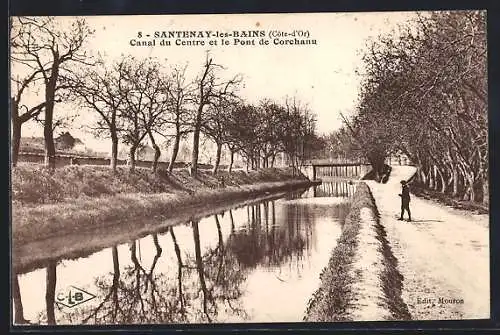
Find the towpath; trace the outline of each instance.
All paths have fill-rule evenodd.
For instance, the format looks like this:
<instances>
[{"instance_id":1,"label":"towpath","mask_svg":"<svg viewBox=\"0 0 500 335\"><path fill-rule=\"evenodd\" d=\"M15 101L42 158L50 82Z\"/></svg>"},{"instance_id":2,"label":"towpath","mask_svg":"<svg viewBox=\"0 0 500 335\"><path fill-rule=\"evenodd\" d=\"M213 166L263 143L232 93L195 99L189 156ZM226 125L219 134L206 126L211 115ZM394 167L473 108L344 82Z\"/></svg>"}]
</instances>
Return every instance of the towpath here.
<instances>
[{"instance_id":1,"label":"towpath","mask_svg":"<svg viewBox=\"0 0 500 335\"><path fill-rule=\"evenodd\" d=\"M415 168L410 166L393 166L390 179L385 185L370 181L366 181L371 189L381 216L380 220L387 233L387 238L398 263L399 270L403 276L403 298L414 320L468 319L489 318L490 305L489 242L488 215L478 215L468 212L447 207L436 202L412 196L410 204L413 222L399 221L400 207L401 180L408 180L415 172Z\"/></svg>"}]
</instances>

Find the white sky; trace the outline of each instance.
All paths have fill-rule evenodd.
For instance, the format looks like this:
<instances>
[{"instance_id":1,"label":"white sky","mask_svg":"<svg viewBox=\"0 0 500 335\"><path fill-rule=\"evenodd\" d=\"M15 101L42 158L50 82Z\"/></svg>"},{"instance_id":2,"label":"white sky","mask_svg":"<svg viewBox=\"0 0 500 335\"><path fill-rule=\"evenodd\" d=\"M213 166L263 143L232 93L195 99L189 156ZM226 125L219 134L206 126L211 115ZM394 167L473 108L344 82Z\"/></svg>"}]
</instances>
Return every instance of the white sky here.
<instances>
[{"instance_id":1,"label":"white sky","mask_svg":"<svg viewBox=\"0 0 500 335\"><path fill-rule=\"evenodd\" d=\"M399 24L408 21L416 13L406 12L381 12L379 13L325 13L303 14L246 14L212 15L126 16L92 16L86 17L87 22L95 29L95 34L89 44L89 49L94 53L106 54L108 59L113 59L123 54L130 54L139 57L151 56L166 60L167 64L189 64L188 78L198 72L205 58L205 53L209 47L214 61L225 66L227 75L242 74L244 78L244 86L239 93L251 103L267 97L282 102L285 96L295 96L308 105L311 111L317 114L319 133L327 133L341 126L340 112L350 114L354 108L361 79L354 71L361 66L362 52L368 39L390 32ZM246 46L182 47L173 45L169 47L131 47L128 41L136 37L138 31L152 35L156 31L179 30L216 30L221 31L244 30L277 30L290 31L294 29L308 30L312 38L317 40L318 45L292 46ZM82 138L89 147L101 146L102 142L82 133L74 129L74 135ZM23 136L42 136L41 127L27 124L23 128ZM60 20L71 20L71 17L61 17Z\"/></svg>"}]
</instances>

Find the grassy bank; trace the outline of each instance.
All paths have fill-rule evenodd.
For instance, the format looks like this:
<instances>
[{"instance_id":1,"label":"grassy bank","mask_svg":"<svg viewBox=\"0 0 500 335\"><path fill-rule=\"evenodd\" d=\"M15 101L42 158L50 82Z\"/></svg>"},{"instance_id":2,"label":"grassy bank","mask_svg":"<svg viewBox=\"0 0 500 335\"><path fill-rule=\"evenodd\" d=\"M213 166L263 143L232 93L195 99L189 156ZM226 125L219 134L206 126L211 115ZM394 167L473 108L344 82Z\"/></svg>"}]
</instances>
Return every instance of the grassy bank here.
<instances>
[{"instance_id":1,"label":"grassy bank","mask_svg":"<svg viewBox=\"0 0 500 335\"><path fill-rule=\"evenodd\" d=\"M352 201L350 210L345 220L341 234L333 251L328 264L323 270L320 276L321 285L313 295L309 302L306 312L305 321L318 321L322 322L337 321L347 321L352 319L349 312L354 296L352 286L356 279L352 269L353 262L357 248L358 240L357 238L360 230L360 211L362 207L371 205L368 195L369 191L367 185L363 183L359 183Z\"/></svg>"},{"instance_id":2,"label":"grassy bank","mask_svg":"<svg viewBox=\"0 0 500 335\"><path fill-rule=\"evenodd\" d=\"M402 277L397 268L397 262L386 239L384 227L380 225L378 211L373 197L368 186L364 183L359 183L337 244L333 251L328 264L323 270L320 276L320 286L309 301L304 320L325 322L344 321L409 320L410 316L407 308L401 297Z\"/></svg>"},{"instance_id":3,"label":"grassy bank","mask_svg":"<svg viewBox=\"0 0 500 335\"><path fill-rule=\"evenodd\" d=\"M398 262L386 237L387 235L384 227L380 223L378 212L377 215L374 227L376 231L376 238L380 241L379 250L382 254L383 263L379 277L383 292L383 307L388 313L386 317L387 320L411 320L412 318L407 305L402 299L403 279L404 279L397 266Z\"/></svg>"},{"instance_id":4,"label":"grassy bank","mask_svg":"<svg viewBox=\"0 0 500 335\"><path fill-rule=\"evenodd\" d=\"M294 176L291 169L268 169L248 172L235 171L231 174L222 171L217 177L206 171L201 171L197 179L189 176L186 170L178 170L168 177L164 172L153 176L149 170L139 169L133 174L123 167L114 175L107 167L91 166L69 166L57 170L52 175L42 167L23 165L12 170L12 230L14 243L26 243L47 238L52 236L68 234L106 226L119 224L119 220L145 216L151 217L168 218L184 211L188 208L248 197L262 193L281 190L310 183L304 176Z\"/></svg>"}]
</instances>

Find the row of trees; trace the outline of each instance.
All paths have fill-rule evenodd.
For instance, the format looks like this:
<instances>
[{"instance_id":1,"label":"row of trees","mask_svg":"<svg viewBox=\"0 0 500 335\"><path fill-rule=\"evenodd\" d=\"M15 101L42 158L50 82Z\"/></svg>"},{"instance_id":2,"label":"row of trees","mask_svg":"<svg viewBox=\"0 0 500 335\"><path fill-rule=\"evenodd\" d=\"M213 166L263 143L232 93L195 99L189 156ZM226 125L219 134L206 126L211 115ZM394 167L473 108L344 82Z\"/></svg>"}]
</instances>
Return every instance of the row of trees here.
<instances>
[{"instance_id":1,"label":"row of trees","mask_svg":"<svg viewBox=\"0 0 500 335\"><path fill-rule=\"evenodd\" d=\"M216 144L215 160L213 172L217 173L223 148L229 149L231 160L228 170L232 169L234 154L239 153L246 161L248 166L253 168L273 166L278 153L285 153L292 165L296 166L307 156L315 137L315 117L305 106L295 99L287 98L283 105L266 99L255 105L247 104L237 95L243 79L240 75L228 77L224 67L216 63L208 54L196 76L189 80L186 74L187 66L169 66L154 58L139 59L129 56L110 62L88 56L85 50L86 44L94 33L83 19L76 19L72 24L65 26L53 18L30 18L18 17L11 23L11 50L13 66L11 107L13 131L13 148L12 161L16 165L23 123L43 115L46 164L49 168L55 168L54 124L54 107L56 103L75 103L77 109L93 115L97 121L90 128L95 135L112 139L110 167L116 171L119 142L128 145L130 169L134 171L137 150L147 140L156 152L152 164L152 170L156 172L161 154L160 141L167 142L171 148L168 172L172 171L178 153L181 140L192 134L191 174L197 175L200 141L202 133ZM38 104L21 102L24 97L40 90L44 91Z\"/></svg>"},{"instance_id":2,"label":"row of trees","mask_svg":"<svg viewBox=\"0 0 500 335\"><path fill-rule=\"evenodd\" d=\"M54 119L55 104L61 101L61 94L67 87L60 79L73 73L73 68L88 64L88 58L84 49L87 41L94 33L83 20L76 20L67 27L61 28L56 20L50 17L43 18L17 17L10 20L11 74L11 93L10 106L12 126L12 160L15 166L17 162L21 136L22 124L39 117L43 113L43 121L46 158L46 165L55 168ZM38 103L26 103L30 96L40 95Z\"/></svg>"},{"instance_id":3,"label":"row of trees","mask_svg":"<svg viewBox=\"0 0 500 335\"><path fill-rule=\"evenodd\" d=\"M357 115L351 120L346 120L346 127L353 136L353 145L364 154L378 173L382 172L385 159L391 154L404 153L418 168L418 181L430 188L466 200L488 202L489 195L488 186L487 58L486 20L484 12L472 11L456 11L452 12L438 12L418 16L415 21L401 28L398 36L383 36L371 43L364 57L366 76L361 91Z\"/></svg>"}]
</instances>

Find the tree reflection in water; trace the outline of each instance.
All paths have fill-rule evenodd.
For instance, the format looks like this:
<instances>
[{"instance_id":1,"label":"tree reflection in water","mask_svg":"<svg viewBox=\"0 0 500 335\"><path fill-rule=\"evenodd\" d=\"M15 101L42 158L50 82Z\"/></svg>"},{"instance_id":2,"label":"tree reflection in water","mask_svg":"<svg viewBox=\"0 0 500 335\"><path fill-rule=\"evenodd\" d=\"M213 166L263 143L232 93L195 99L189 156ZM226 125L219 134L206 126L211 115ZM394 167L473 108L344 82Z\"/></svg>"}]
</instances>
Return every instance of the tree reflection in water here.
<instances>
[{"instance_id":1,"label":"tree reflection in water","mask_svg":"<svg viewBox=\"0 0 500 335\"><path fill-rule=\"evenodd\" d=\"M340 180L332 182L323 182L322 184L314 186L313 191L315 197L351 197L355 192L356 186L350 181Z\"/></svg>"},{"instance_id":2,"label":"tree reflection in water","mask_svg":"<svg viewBox=\"0 0 500 335\"><path fill-rule=\"evenodd\" d=\"M304 253L310 251L314 236L315 216L331 217L334 222L347 213L347 205L329 206L302 205L296 202L282 203L278 214L275 200L247 207L247 222L235 222L232 210L214 216L203 223L206 228L216 233L215 239L199 230L199 221L192 221L189 226L170 227L161 237L156 234L130 243L128 249L117 245L111 248L110 273L95 278L95 286L87 289L98 297L90 303L60 312L54 309L54 302L56 282L56 261L46 267L46 322L52 324L58 323L89 324L127 324L195 322L223 322L229 320L247 320L248 316L241 301L245 289L244 285L251 270L259 265L266 267L279 267L289 262L290 266L296 265L299 276L304 262ZM16 289L16 276L13 280L13 295L17 324L24 321L19 289ZM151 263L143 262L139 254L139 241L149 243L153 251ZM224 236L222 226L223 215L229 215L230 230ZM187 243L186 238L195 244ZM290 197L296 198L299 194Z\"/></svg>"},{"instance_id":3,"label":"tree reflection in water","mask_svg":"<svg viewBox=\"0 0 500 335\"><path fill-rule=\"evenodd\" d=\"M183 259L173 226L168 231L173 243L173 249L177 263L176 279L169 277L170 273L155 273L156 266L163 251L156 234L152 235L156 251L152 264L146 269L138 257L138 240L131 243L129 248L131 264L120 271L119 255L117 246L112 247L113 273L98 277L95 282L97 290L96 295L104 298L95 306L84 306L68 313L60 314L62 323L105 324L134 324L157 323L198 322L212 322L218 320L219 315L236 316L242 320L247 317L238 300L242 294L241 286L246 278L246 273L240 269L234 256L225 250L221 226L217 214L215 220L219 240L214 248L209 248L202 253L200 232L196 221L191 222L194 244L194 253L188 251Z\"/></svg>"},{"instance_id":4,"label":"tree reflection in water","mask_svg":"<svg viewBox=\"0 0 500 335\"><path fill-rule=\"evenodd\" d=\"M60 306L55 304L56 287L57 277L57 260L49 260L45 269L46 274L45 299L45 311L40 312L35 320L35 324L38 323L45 323L49 325L57 325L56 317L55 308ZM16 295L21 293L20 292L16 293L15 291L18 291L18 284L17 277L13 287L14 291L15 305L17 300L21 302L20 296L16 299ZM28 320L24 320L24 316L21 309L20 311L19 317L21 318L26 322ZM16 308L16 321L18 318L18 308L23 308L20 306Z\"/></svg>"},{"instance_id":5,"label":"tree reflection in water","mask_svg":"<svg viewBox=\"0 0 500 335\"><path fill-rule=\"evenodd\" d=\"M157 235L153 233L152 237L156 252L151 266L147 269L143 266L137 256L138 240L131 242L129 247L131 264L120 271L119 255L117 246L111 247L112 253L113 271L112 276L106 275L98 277L95 281L97 297L103 297L97 306L84 306L74 311L62 315L65 323L100 324L135 324L165 322L183 322L182 314L176 300L170 298L175 295L176 288L167 281L161 273L156 274L155 269L163 250L159 243Z\"/></svg>"},{"instance_id":6,"label":"tree reflection in water","mask_svg":"<svg viewBox=\"0 0 500 335\"><path fill-rule=\"evenodd\" d=\"M227 242L228 246L236 256L237 260L246 268L253 268L260 264L267 266L279 266L295 257L298 262L303 253L304 247L308 243L312 233L310 221L311 216L308 212L308 207L300 207L301 213L297 213L299 207L291 205L287 205L284 219L279 221L287 223L283 225L277 225L276 220L276 212L275 201L251 206L248 212L248 223L246 227L237 231L233 231ZM262 207L265 214L262 217Z\"/></svg>"},{"instance_id":7,"label":"tree reflection in water","mask_svg":"<svg viewBox=\"0 0 500 335\"><path fill-rule=\"evenodd\" d=\"M279 225L276 216L276 206L275 201L264 202L264 203L248 207L247 216L247 225L236 232L233 228L226 243L244 268L254 268L260 265L271 267L281 266L286 263L297 265L298 269L303 267L305 251L308 255L312 249L314 222L317 217L331 218L333 222L343 222L348 212L350 206L348 202L336 204L335 206L310 203L305 205L298 203L283 203L284 208L279 219ZM302 193L290 194L288 200L298 199Z\"/></svg>"},{"instance_id":8,"label":"tree reflection in water","mask_svg":"<svg viewBox=\"0 0 500 335\"><path fill-rule=\"evenodd\" d=\"M200 289L203 296L202 304L203 312L202 317L199 321L207 321L212 322L219 315L221 307L227 316L237 316L243 319L247 318L246 313L242 307L239 299L242 295L241 285L246 279L247 273L240 268L234 256L224 248L224 242L220 223L217 213L214 217L218 235L218 241L216 249L209 249L203 257L200 251L200 238L198 225L198 221L192 221L192 225L195 248L195 253L196 269L198 273L200 284Z\"/></svg>"},{"instance_id":9,"label":"tree reflection in water","mask_svg":"<svg viewBox=\"0 0 500 335\"><path fill-rule=\"evenodd\" d=\"M14 323L17 324L25 324L30 322L24 318L24 311L22 303L19 285L18 274L16 273L12 273L11 277L12 287L12 294L14 306L14 310L15 316Z\"/></svg>"},{"instance_id":10,"label":"tree reflection in water","mask_svg":"<svg viewBox=\"0 0 500 335\"><path fill-rule=\"evenodd\" d=\"M181 254L179 245L178 245L176 237L174 231L174 227L171 227L169 231L174 245L175 255L176 253L178 271L177 280L178 295L180 307L180 312L184 320L186 312L185 303L185 298L183 292L182 278L183 268L184 266L182 262Z\"/></svg>"},{"instance_id":11,"label":"tree reflection in water","mask_svg":"<svg viewBox=\"0 0 500 335\"><path fill-rule=\"evenodd\" d=\"M56 323L55 318L55 311L54 313L55 305L55 297L56 279L57 281L56 274L56 269L57 265L56 261L50 261L46 269L46 296L45 294L47 317L47 322L49 325L53 325Z\"/></svg>"}]
</instances>

